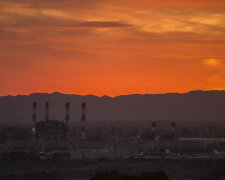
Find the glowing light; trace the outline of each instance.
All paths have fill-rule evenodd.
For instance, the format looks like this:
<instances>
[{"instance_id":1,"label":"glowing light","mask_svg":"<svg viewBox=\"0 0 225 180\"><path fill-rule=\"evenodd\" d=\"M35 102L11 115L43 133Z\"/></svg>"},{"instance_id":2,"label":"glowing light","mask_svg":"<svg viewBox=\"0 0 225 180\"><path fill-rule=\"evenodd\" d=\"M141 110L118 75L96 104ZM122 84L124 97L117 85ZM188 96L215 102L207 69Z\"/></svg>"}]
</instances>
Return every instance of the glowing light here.
<instances>
[{"instance_id":1,"label":"glowing light","mask_svg":"<svg viewBox=\"0 0 225 180\"><path fill-rule=\"evenodd\" d=\"M214 66L214 67L222 65L222 61L218 59L205 59L203 62L204 64L210 66Z\"/></svg>"}]
</instances>

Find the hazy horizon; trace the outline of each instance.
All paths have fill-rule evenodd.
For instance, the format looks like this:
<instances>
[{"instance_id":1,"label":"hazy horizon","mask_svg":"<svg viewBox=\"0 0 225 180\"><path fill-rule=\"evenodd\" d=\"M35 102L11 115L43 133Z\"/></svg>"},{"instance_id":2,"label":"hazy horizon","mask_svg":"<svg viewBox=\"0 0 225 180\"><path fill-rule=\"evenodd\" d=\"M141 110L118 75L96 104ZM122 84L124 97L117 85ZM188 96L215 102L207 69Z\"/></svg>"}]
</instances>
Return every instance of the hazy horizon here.
<instances>
[{"instance_id":1,"label":"hazy horizon","mask_svg":"<svg viewBox=\"0 0 225 180\"><path fill-rule=\"evenodd\" d=\"M54 119L64 119L65 115L65 102L71 102L71 115L72 121L80 120L81 112L81 102L87 102L87 118L89 122L104 121L109 122L122 121L136 121L138 122L144 120L153 121L157 121L161 120L182 122L180 121L197 122L199 121L204 122L210 122L219 121L224 122L225 116L224 110L225 104L225 91L192 91L184 94L180 93L157 94L141 95L139 94L119 96L113 98L106 96L107 97L90 96L92 95L83 96L72 94L63 94L55 93L49 94L37 93L29 95L19 96L14 97L10 96L2 97L0 99L0 118L2 122L21 123L31 123L32 107L33 102L37 103L37 112L39 119L44 118L44 104L49 101L50 105L50 117Z\"/></svg>"}]
</instances>

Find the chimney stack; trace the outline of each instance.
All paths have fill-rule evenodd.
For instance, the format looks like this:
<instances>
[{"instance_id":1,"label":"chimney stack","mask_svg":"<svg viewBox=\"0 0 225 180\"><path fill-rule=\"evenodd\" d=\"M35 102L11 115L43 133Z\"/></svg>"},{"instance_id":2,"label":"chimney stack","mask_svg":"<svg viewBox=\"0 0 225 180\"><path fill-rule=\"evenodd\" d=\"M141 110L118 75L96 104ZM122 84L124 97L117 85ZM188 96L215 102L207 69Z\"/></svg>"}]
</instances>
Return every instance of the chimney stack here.
<instances>
[{"instance_id":1,"label":"chimney stack","mask_svg":"<svg viewBox=\"0 0 225 180\"><path fill-rule=\"evenodd\" d=\"M69 128L70 114L69 116L70 110L70 103L68 102L66 102L66 115L65 119L67 128L66 137L67 140L71 139L70 138L70 132Z\"/></svg>"},{"instance_id":2,"label":"chimney stack","mask_svg":"<svg viewBox=\"0 0 225 180\"><path fill-rule=\"evenodd\" d=\"M66 115L65 120L68 122L70 119L69 113L70 107L70 103L68 101L66 104Z\"/></svg>"},{"instance_id":3,"label":"chimney stack","mask_svg":"<svg viewBox=\"0 0 225 180\"><path fill-rule=\"evenodd\" d=\"M176 126L175 122L172 122L171 125L171 132L175 132L176 130Z\"/></svg>"},{"instance_id":4,"label":"chimney stack","mask_svg":"<svg viewBox=\"0 0 225 180\"><path fill-rule=\"evenodd\" d=\"M81 125L81 140L85 140L86 138L86 131L85 133L86 127L86 121L85 123L86 119L86 116L85 118L86 112L86 103L84 102L82 102L81 107L82 105L82 110Z\"/></svg>"},{"instance_id":5,"label":"chimney stack","mask_svg":"<svg viewBox=\"0 0 225 180\"><path fill-rule=\"evenodd\" d=\"M33 102L33 117L32 121L33 119L32 132L34 138L35 138L36 124L37 117L36 116L36 106L37 108L36 102Z\"/></svg>"},{"instance_id":6,"label":"chimney stack","mask_svg":"<svg viewBox=\"0 0 225 180\"><path fill-rule=\"evenodd\" d=\"M45 111L46 109L45 116L45 120L48 121L49 121L49 102L46 102L45 105Z\"/></svg>"},{"instance_id":7,"label":"chimney stack","mask_svg":"<svg viewBox=\"0 0 225 180\"><path fill-rule=\"evenodd\" d=\"M152 122L152 126L151 129L152 127L152 132L154 132L158 129L157 128L156 122Z\"/></svg>"},{"instance_id":8,"label":"chimney stack","mask_svg":"<svg viewBox=\"0 0 225 180\"><path fill-rule=\"evenodd\" d=\"M36 102L33 102L33 122L35 123L37 119L36 114Z\"/></svg>"}]
</instances>

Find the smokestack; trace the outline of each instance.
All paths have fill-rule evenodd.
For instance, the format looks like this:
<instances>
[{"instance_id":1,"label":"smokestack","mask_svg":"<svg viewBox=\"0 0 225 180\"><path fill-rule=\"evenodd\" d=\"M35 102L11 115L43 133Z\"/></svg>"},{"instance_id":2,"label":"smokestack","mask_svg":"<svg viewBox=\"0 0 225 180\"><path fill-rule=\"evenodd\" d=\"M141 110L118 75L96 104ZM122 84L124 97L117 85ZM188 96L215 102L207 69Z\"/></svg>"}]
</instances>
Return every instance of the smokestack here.
<instances>
[{"instance_id":1,"label":"smokestack","mask_svg":"<svg viewBox=\"0 0 225 180\"><path fill-rule=\"evenodd\" d=\"M68 122L70 119L69 115L70 103L68 101L66 104L66 115L65 120Z\"/></svg>"},{"instance_id":2,"label":"smokestack","mask_svg":"<svg viewBox=\"0 0 225 180\"><path fill-rule=\"evenodd\" d=\"M45 116L45 120L48 121L49 119L49 102L46 102L45 105L45 111L46 109Z\"/></svg>"},{"instance_id":3,"label":"smokestack","mask_svg":"<svg viewBox=\"0 0 225 180\"><path fill-rule=\"evenodd\" d=\"M171 124L171 132L175 132L176 130L176 125L173 121Z\"/></svg>"},{"instance_id":4,"label":"smokestack","mask_svg":"<svg viewBox=\"0 0 225 180\"><path fill-rule=\"evenodd\" d=\"M36 102L33 102L33 122L35 123L37 119L36 116Z\"/></svg>"},{"instance_id":5,"label":"smokestack","mask_svg":"<svg viewBox=\"0 0 225 180\"><path fill-rule=\"evenodd\" d=\"M36 102L33 102L33 120L32 118L33 122L32 129L33 138L35 138L36 124L37 117L36 116Z\"/></svg>"},{"instance_id":6,"label":"smokestack","mask_svg":"<svg viewBox=\"0 0 225 180\"><path fill-rule=\"evenodd\" d=\"M66 123L65 123L67 127L66 138L68 141L70 138L69 124L70 118L69 114L70 108L70 103L68 102L66 102L66 115L65 119Z\"/></svg>"},{"instance_id":7,"label":"smokestack","mask_svg":"<svg viewBox=\"0 0 225 180\"><path fill-rule=\"evenodd\" d=\"M82 102L81 107L82 105L82 110L81 125L81 139L84 140L86 139L86 131L85 133L86 127L86 121L85 123L86 119L86 116L85 118L86 112L86 103L84 102Z\"/></svg>"},{"instance_id":8,"label":"smokestack","mask_svg":"<svg viewBox=\"0 0 225 180\"><path fill-rule=\"evenodd\" d=\"M151 129L152 127L152 132L154 132L158 129L157 128L156 122L152 122L152 126Z\"/></svg>"}]
</instances>

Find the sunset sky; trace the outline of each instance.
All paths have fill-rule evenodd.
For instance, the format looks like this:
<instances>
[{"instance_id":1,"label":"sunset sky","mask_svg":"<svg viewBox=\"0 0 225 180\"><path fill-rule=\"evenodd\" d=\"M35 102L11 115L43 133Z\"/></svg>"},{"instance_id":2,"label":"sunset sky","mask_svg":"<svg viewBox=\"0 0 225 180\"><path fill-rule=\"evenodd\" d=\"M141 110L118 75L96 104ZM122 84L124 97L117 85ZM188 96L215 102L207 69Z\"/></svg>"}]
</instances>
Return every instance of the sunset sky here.
<instances>
[{"instance_id":1,"label":"sunset sky","mask_svg":"<svg viewBox=\"0 0 225 180\"><path fill-rule=\"evenodd\" d=\"M56 91L65 93L85 95L87 94L116 96L123 94L143 94L175 92L185 92L193 90L225 90L225 0L219 0L0 0L0 96L8 95L27 94L37 92L45 92L50 93Z\"/></svg>"}]
</instances>

